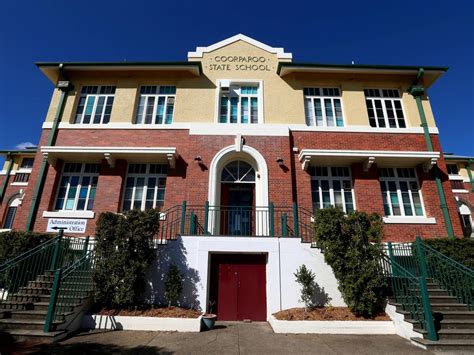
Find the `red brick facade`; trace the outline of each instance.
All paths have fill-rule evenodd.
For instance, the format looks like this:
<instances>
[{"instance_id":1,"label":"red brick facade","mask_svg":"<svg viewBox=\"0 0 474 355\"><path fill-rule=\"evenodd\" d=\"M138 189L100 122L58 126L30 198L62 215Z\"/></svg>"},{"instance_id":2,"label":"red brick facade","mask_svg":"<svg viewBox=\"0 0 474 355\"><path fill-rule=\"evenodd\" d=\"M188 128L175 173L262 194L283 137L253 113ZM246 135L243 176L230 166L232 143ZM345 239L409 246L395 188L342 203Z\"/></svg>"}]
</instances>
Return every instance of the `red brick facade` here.
<instances>
[{"instance_id":1,"label":"red brick facade","mask_svg":"<svg viewBox=\"0 0 474 355\"><path fill-rule=\"evenodd\" d=\"M193 205L203 205L208 198L209 170L212 159L222 148L235 144L235 136L227 135L218 136L190 135L188 130L129 130L67 129L58 131L56 146L97 147L176 147L179 157L176 162L176 167L168 171L164 209L179 205L184 200ZM291 132L289 136L245 136L245 144L259 151L264 158L268 167L269 185L269 200L277 206L290 206L295 201L302 207L312 209L310 178L309 172L303 170L297 154L303 149L426 151L426 144L422 134L355 133L313 132ZM437 224L385 224L385 240L402 241L413 240L416 234L426 238L447 235L443 217L432 171L425 173L419 167L417 171L427 217L434 217ZM101 211L120 211L127 165L125 160L117 160L113 169L103 160L101 165L94 206L96 218ZM384 214L376 163L366 173L360 164L353 164L351 168L357 209ZM35 231L46 231L47 219L42 217L44 211L52 211L61 170L62 164L59 160L55 167L49 166L34 225ZM39 148L22 207L18 211L14 226L17 230L24 228L43 157ZM462 233L455 199L448 180L444 160L440 159L437 164L442 172L443 185L455 235L460 237ZM86 233L94 234L95 220L89 220ZM432 135L435 151L441 151L438 136ZM40 148L45 142L51 130L45 129L40 141ZM201 157L201 165L195 162L196 155ZM284 159L282 164L276 163L279 158ZM8 190L6 196L13 193L13 190ZM3 213L5 207L1 207L0 212Z\"/></svg>"}]
</instances>

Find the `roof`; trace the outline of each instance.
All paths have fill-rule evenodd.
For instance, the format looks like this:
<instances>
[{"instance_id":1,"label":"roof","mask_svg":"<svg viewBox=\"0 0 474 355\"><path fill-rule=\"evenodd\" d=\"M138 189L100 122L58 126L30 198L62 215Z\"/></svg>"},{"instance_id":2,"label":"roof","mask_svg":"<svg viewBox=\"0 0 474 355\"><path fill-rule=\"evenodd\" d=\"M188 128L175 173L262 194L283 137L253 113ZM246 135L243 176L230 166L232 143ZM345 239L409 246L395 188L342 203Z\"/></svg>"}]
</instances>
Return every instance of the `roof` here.
<instances>
[{"instance_id":1,"label":"roof","mask_svg":"<svg viewBox=\"0 0 474 355\"><path fill-rule=\"evenodd\" d=\"M202 66L200 62L135 62L128 62L125 61L121 62L35 62L36 65L55 85L59 78L60 68L78 71L119 71L123 70L158 71L186 71L198 76L202 73Z\"/></svg>"},{"instance_id":2,"label":"roof","mask_svg":"<svg viewBox=\"0 0 474 355\"><path fill-rule=\"evenodd\" d=\"M398 75L404 74L411 75L416 75L421 67L424 69L424 83L426 87L430 86L443 74L450 68L446 67L422 66L377 65L363 64L338 64L316 63L307 63L279 62L277 70L277 75L284 76L295 72L316 73L343 73L366 74L375 74Z\"/></svg>"},{"instance_id":3,"label":"roof","mask_svg":"<svg viewBox=\"0 0 474 355\"><path fill-rule=\"evenodd\" d=\"M445 160L474 160L474 156L469 156L457 155L450 153L444 153L443 155Z\"/></svg>"},{"instance_id":4,"label":"roof","mask_svg":"<svg viewBox=\"0 0 474 355\"><path fill-rule=\"evenodd\" d=\"M0 150L0 156L14 155L17 154L35 154L37 151L37 147L29 147L25 149L20 149L4 150Z\"/></svg>"}]
</instances>

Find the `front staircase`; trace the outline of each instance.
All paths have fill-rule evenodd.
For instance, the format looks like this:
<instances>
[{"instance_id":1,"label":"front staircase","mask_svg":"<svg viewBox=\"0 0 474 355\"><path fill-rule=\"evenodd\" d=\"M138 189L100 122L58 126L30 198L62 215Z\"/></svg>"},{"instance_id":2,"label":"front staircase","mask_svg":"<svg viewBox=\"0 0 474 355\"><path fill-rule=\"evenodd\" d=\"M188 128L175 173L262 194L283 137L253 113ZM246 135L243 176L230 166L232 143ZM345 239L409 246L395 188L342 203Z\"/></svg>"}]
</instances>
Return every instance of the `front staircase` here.
<instances>
[{"instance_id":1,"label":"front staircase","mask_svg":"<svg viewBox=\"0 0 474 355\"><path fill-rule=\"evenodd\" d=\"M39 246L0 266L0 332L8 333L15 339L20 341L25 340L56 341L66 337L68 333L78 329L84 313L90 306L93 287L92 277L93 253L88 250L88 238L69 238L61 235Z\"/></svg>"},{"instance_id":2,"label":"front staircase","mask_svg":"<svg viewBox=\"0 0 474 355\"><path fill-rule=\"evenodd\" d=\"M441 351L462 351L474 354L474 271L462 265L429 247L418 238L415 243L388 244L387 252L383 257L385 271L391 282L392 295L389 299L389 303L396 307L396 311L404 316L405 321L413 325L413 330L420 335L412 337L412 341L430 350Z\"/></svg>"}]
</instances>

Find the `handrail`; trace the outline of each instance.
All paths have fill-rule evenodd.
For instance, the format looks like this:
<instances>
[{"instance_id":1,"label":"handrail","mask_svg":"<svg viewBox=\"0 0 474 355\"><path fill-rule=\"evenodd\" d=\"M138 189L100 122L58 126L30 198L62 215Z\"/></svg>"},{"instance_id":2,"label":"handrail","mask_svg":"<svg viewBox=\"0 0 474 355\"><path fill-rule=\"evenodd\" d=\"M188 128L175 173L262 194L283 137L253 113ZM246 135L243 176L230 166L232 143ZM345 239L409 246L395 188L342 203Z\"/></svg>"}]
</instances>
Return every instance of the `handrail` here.
<instances>
[{"instance_id":1,"label":"handrail","mask_svg":"<svg viewBox=\"0 0 474 355\"><path fill-rule=\"evenodd\" d=\"M53 284L45 322L44 327L44 332L49 332L55 329L55 324L64 321L69 313L73 312L75 307L80 304L84 298L90 296L94 286L92 275L95 254L93 250L91 251L85 251L81 258L80 258L66 268L55 270Z\"/></svg>"},{"instance_id":2,"label":"handrail","mask_svg":"<svg viewBox=\"0 0 474 355\"><path fill-rule=\"evenodd\" d=\"M6 267L11 266L32 254L36 253L39 250L50 244L52 244L58 241L59 237L60 236L56 236L56 237L50 239L36 246L31 249L26 251L11 259L9 259L0 265L0 272L2 272Z\"/></svg>"},{"instance_id":3,"label":"handrail","mask_svg":"<svg viewBox=\"0 0 474 355\"><path fill-rule=\"evenodd\" d=\"M435 326L425 278L421 276L418 277L414 275L395 260L391 243L388 243L388 254L381 253L382 268L385 276L390 279L392 288L392 296L395 302L399 303L403 310L409 312L411 318L416 321L421 329L427 330L427 336L429 340L437 340L437 335Z\"/></svg>"}]
</instances>

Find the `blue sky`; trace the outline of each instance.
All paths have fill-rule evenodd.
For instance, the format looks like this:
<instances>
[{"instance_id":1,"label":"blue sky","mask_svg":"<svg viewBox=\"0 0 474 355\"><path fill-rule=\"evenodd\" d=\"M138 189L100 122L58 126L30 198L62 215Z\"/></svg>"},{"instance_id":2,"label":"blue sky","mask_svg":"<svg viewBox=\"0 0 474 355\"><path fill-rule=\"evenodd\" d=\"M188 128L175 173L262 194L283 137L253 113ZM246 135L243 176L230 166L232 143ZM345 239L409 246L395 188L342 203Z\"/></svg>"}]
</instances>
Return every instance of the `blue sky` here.
<instances>
[{"instance_id":1,"label":"blue sky","mask_svg":"<svg viewBox=\"0 0 474 355\"><path fill-rule=\"evenodd\" d=\"M158 61L186 60L187 52L198 46L205 46L238 33L243 33L269 45L281 47L293 53L294 61L328 63L384 64L449 66L450 70L432 87L429 93L439 129L444 151L474 155L474 74L474 2L470 0L452 2L432 0L406 1L334 1L278 2L174 1L84 1L78 2L52 1L26 1L4 0L0 14L0 149L10 149L22 143L37 143L52 92L53 86L32 63L39 61Z\"/></svg>"}]
</instances>

